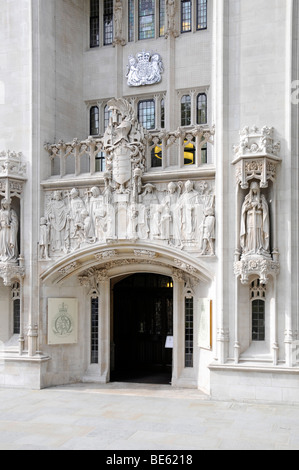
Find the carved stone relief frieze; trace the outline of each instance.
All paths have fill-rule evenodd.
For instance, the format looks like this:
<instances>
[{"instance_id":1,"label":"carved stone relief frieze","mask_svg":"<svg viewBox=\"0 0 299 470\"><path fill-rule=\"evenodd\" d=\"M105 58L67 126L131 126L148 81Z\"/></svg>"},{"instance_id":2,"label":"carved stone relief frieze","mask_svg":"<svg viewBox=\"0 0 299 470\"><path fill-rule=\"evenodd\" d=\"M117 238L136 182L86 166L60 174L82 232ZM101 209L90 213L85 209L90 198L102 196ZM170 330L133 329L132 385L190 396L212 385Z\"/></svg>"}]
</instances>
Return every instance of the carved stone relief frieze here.
<instances>
[{"instance_id":1,"label":"carved stone relief frieze","mask_svg":"<svg viewBox=\"0 0 299 470\"><path fill-rule=\"evenodd\" d=\"M40 259L55 258L97 244L104 245L127 240L136 241L140 240L170 246L194 253L198 256L215 256L215 180L208 181L204 180L173 181L169 183L143 183L143 176L145 169L145 150L147 143L146 131L139 124L133 106L124 99L114 99L109 102L111 117L103 139L103 149L106 155L106 171L104 175L104 186L97 186L64 190L46 191L44 216L41 221L40 244ZM98 254L101 258L110 254L108 252ZM150 251L147 256L151 259Z\"/></svg>"}]
</instances>

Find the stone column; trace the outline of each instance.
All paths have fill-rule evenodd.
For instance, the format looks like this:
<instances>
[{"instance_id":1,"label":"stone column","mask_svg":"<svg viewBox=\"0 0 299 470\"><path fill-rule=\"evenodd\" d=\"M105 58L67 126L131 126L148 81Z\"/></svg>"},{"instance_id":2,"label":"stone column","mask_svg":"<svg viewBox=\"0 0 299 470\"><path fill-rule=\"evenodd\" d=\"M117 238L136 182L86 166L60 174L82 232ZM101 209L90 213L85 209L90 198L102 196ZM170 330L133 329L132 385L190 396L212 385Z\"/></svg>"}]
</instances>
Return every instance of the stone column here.
<instances>
[{"instance_id":1,"label":"stone column","mask_svg":"<svg viewBox=\"0 0 299 470\"><path fill-rule=\"evenodd\" d=\"M181 270L174 270L173 275L173 303L174 307L173 316L173 331L174 337L173 360L172 385L176 385L176 384L180 377L184 368L184 355L185 351L184 336L185 329L184 314L184 288L185 284Z\"/></svg>"},{"instance_id":2,"label":"stone column","mask_svg":"<svg viewBox=\"0 0 299 470\"><path fill-rule=\"evenodd\" d=\"M101 383L108 383L110 379L110 280L104 273L102 277L101 274L98 279L98 283L100 295L99 302L99 355L100 379Z\"/></svg>"}]
</instances>

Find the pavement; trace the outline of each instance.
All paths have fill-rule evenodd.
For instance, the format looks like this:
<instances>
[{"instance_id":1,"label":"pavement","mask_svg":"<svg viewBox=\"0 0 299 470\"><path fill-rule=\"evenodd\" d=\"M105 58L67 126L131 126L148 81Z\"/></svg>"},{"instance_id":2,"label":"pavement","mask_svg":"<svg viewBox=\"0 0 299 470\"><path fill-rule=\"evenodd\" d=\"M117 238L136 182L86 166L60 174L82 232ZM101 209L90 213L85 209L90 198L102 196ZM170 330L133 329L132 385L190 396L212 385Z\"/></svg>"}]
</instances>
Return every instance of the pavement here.
<instances>
[{"instance_id":1,"label":"pavement","mask_svg":"<svg viewBox=\"0 0 299 470\"><path fill-rule=\"evenodd\" d=\"M0 389L0 450L107 450L122 451L155 450L159 451L192 450L299 450L299 406L291 405L259 404L213 401L197 390L174 389L166 385L135 384L129 383L114 383L105 385L91 384L82 384L63 386L37 391L10 389Z\"/></svg>"}]
</instances>

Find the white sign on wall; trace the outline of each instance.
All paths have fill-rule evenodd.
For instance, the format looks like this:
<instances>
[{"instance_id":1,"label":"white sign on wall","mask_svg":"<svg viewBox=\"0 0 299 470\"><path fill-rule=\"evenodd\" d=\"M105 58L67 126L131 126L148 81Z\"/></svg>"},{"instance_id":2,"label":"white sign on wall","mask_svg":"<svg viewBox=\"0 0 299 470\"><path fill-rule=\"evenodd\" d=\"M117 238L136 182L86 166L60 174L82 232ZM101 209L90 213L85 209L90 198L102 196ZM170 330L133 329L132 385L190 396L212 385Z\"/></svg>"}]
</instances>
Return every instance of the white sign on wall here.
<instances>
[{"instance_id":1,"label":"white sign on wall","mask_svg":"<svg viewBox=\"0 0 299 470\"><path fill-rule=\"evenodd\" d=\"M65 299L48 299L48 345L75 344L78 342L78 300L69 298Z\"/></svg>"},{"instance_id":2,"label":"white sign on wall","mask_svg":"<svg viewBox=\"0 0 299 470\"><path fill-rule=\"evenodd\" d=\"M208 349L209 351L212 347L212 337L211 333L212 329L212 301L209 299L199 299L198 305L199 313L199 325L198 342L198 346L203 349Z\"/></svg>"}]
</instances>

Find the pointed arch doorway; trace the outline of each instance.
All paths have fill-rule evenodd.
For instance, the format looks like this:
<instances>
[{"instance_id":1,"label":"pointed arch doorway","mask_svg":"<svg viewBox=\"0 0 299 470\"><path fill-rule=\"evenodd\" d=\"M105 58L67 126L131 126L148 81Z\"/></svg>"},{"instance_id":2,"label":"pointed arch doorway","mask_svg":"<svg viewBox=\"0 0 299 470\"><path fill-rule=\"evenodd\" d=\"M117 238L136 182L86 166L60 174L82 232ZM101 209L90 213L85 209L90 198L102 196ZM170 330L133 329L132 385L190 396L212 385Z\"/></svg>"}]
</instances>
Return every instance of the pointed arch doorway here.
<instances>
[{"instance_id":1,"label":"pointed arch doorway","mask_svg":"<svg viewBox=\"0 0 299 470\"><path fill-rule=\"evenodd\" d=\"M112 286L112 304L111 333L112 337L111 366L111 381L122 381L144 383L153 383L170 384L172 375L172 349L166 348L166 338L173 335L173 283L172 278L163 275L144 273L129 275L115 281Z\"/></svg>"}]
</instances>

